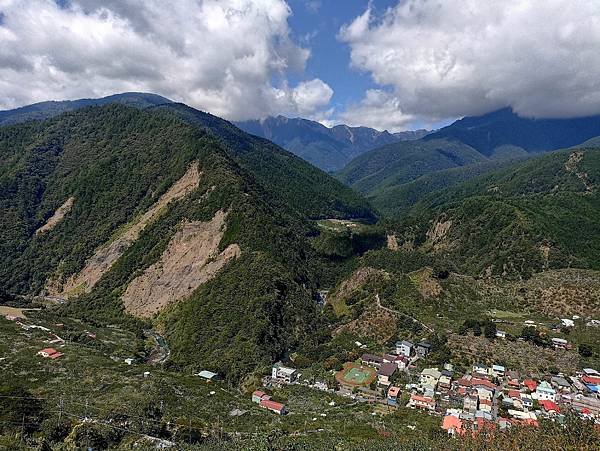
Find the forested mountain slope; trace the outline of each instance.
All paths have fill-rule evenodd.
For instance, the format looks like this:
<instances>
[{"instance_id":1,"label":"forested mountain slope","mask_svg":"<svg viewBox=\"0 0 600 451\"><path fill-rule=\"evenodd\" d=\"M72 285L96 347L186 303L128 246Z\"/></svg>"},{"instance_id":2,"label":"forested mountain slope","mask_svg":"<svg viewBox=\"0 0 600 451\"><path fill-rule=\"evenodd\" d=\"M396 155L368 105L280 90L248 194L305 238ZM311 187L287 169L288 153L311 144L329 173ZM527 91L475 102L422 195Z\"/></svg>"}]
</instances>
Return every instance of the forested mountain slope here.
<instances>
[{"instance_id":1,"label":"forested mountain slope","mask_svg":"<svg viewBox=\"0 0 600 451\"><path fill-rule=\"evenodd\" d=\"M391 144L368 152L353 160L335 175L343 182L365 194L384 215L397 217L406 214L419 197L435 191L496 170L513 162L530 158L539 153L576 146L593 147L600 134L600 116L566 119L532 119L519 117L511 109L503 109L480 116L463 118L416 141Z\"/></svg>"},{"instance_id":2,"label":"forested mountain slope","mask_svg":"<svg viewBox=\"0 0 600 451\"><path fill-rule=\"evenodd\" d=\"M316 258L307 238L313 231L309 216L373 216L365 202L343 185L296 157L263 140L251 138L224 121L181 105L142 110L120 104L86 108L47 120L0 127L0 285L11 294L47 294L70 299L63 308L66 313L104 324L127 321L139 328L151 321L168 338L174 363L216 369L235 379L277 358L288 349L311 340L320 322L312 296L318 280ZM291 188L282 189L285 180Z\"/></svg>"},{"instance_id":3,"label":"forested mountain slope","mask_svg":"<svg viewBox=\"0 0 600 451\"><path fill-rule=\"evenodd\" d=\"M134 92L128 92L95 99L80 99L69 101L46 101L10 110L0 111L0 125L6 125L20 123L32 120L48 119L62 113L79 109L88 106L95 106L117 103L142 108L163 104L172 102L170 100L157 94Z\"/></svg>"},{"instance_id":4,"label":"forested mountain slope","mask_svg":"<svg viewBox=\"0 0 600 451\"><path fill-rule=\"evenodd\" d=\"M444 257L461 272L478 275L526 276L543 269L568 267L600 269L600 230L598 226L600 219L600 196L598 190L600 175L600 148L559 151L521 162L425 196L413 208L404 222L402 241L408 241L425 252Z\"/></svg>"},{"instance_id":5,"label":"forested mountain slope","mask_svg":"<svg viewBox=\"0 0 600 451\"><path fill-rule=\"evenodd\" d=\"M420 140L403 142L387 145L364 154L353 160L342 170L335 174L339 179L348 185L361 192L368 193L381 188L398 185L411 181L423 175L441 170L468 165L486 160L486 157L467 145L457 142L452 142L444 140L424 140Z\"/></svg>"}]
</instances>

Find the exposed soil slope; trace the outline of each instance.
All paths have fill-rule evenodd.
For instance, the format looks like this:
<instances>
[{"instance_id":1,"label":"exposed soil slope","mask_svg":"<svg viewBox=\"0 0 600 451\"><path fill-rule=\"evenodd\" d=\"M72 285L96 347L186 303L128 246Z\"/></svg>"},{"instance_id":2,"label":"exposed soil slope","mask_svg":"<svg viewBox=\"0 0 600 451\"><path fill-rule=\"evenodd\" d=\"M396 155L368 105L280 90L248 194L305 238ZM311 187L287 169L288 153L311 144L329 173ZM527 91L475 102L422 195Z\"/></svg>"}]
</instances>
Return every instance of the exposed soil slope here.
<instances>
[{"instance_id":1,"label":"exposed soil slope","mask_svg":"<svg viewBox=\"0 0 600 451\"><path fill-rule=\"evenodd\" d=\"M194 163L178 181L165 193L161 196L155 204L138 219L127 227L117 238L99 248L87 261L83 269L78 273L70 277L61 289L50 284L47 289L51 295L68 298L86 292L90 292L94 286L119 258L137 239L146 226L158 218L163 210L170 202L184 197L196 188L201 174L197 163Z\"/></svg>"},{"instance_id":2,"label":"exposed soil slope","mask_svg":"<svg viewBox=\"0 0 600 451\"><path fill-rule=\"evenodd\" d=\"M130 283L125 292L122 299L127 312L140 317L150 317L160 311L173 302L186 298L197 288L204 283L213 278L226 263L240 255L240 247L236 244L231 244L225 250L218 254L218 247L225 231L225 223L226 213L221 210L217 212L211 220L206 222L186 222L181 229L173 237L159 260L145 270L143 274L139 276Z\"/></svg>"},{"instance_id":3,"label":"exposed soil slope","mask_svg":"<svg viewBox=\"0 0 600 451\"><path fill-rule=\"evenodd\" d=\"M69 197L55 212L46 222L43 226L36 230L36 235L42 234L51 230L68 214L72 207L74 202L74 197Z\"/></svg>"}]
</instances>

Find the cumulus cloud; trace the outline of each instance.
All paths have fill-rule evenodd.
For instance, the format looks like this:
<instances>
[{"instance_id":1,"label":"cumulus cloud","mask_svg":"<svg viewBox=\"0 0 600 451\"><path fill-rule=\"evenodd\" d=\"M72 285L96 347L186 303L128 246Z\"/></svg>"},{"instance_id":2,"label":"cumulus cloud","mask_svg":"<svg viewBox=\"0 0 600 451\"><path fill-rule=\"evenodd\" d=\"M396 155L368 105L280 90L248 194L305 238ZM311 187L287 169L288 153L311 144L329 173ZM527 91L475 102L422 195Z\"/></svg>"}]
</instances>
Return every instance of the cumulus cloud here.
<instances>
[{"instance_id":1,"label":"cumulus cloud","mask_svg":"<svg viewBox=\"0 0 600 451\"><path fill-rule=\"evenodd\" d=\"M402 111L400 99L393 94L380 89L368 89L364 98L360 103L351 105L344 111L339 114L339 121L351 126L367 126L381 130L398 131L405 130L415 118L413 115L405 114Z\"/></svg>"},{"instance_id":2,"label":"cumulus cloud","mask_svg":"<svg viewBox=\"0 0 600 451\"><path fill-rule=\"evenodd\" d=\"M340 30L339 38L350 45L352 67L370 73L375 82L394 93L387 95L370 91L361 105L349 109L346 115L353 118L352 113L369 114L379 118L392 129L394 120L384 122L388 114L393 115L394 105L398 106L397 123L400 128L408 115L416 116L430 120L479 114L509 106L521 115L531 117L567 117L599 114L600 109L600 3L596 0L406 0L377 17L370 9Z\"/></svg>"},{"instance_id":3,"label":"cumulus cloud","mask_svg":"<svg viewBox=\"0 0 600 451\"><path fill-rule=\"evenodd\" d=\"M290 73L301 74L310 55L309 50L299 46L291 40L287 21L291 12L284 0L181 0L169 3L158 0L0 0L0 108L7 108L43 100L98 96L131 90L154 92L234 120L256 118L279 113L288 114L319 115L333 94L331 88L319 79L304 81L295 86L288 86L287 77Z\"/></svg>"}]
</instances>

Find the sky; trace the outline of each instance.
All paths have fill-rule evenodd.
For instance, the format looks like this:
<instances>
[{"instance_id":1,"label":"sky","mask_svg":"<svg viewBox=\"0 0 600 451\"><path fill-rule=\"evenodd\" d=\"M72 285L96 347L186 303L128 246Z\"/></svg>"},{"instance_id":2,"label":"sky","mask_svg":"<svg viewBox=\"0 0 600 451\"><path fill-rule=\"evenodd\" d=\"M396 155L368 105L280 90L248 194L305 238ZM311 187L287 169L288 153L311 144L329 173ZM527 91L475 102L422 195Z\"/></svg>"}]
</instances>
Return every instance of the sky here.
<instances>
[{"instance_id":1,"label":"sky","mask_svg":"<svg viewBox=\"0 0 600 451\"><path fill-rule=\"evenodd\" d=\"M153 0L0 0L0 110L41 101L97 97L128 91L152 92L232 120L258 119L279 114L309 118L328 125L343 123L397 131L420 128L433 128L459 117L482 114L508 106L525 117L573 117L600 114L600 0L331 0Z\"/></svg>"}]
</instances>

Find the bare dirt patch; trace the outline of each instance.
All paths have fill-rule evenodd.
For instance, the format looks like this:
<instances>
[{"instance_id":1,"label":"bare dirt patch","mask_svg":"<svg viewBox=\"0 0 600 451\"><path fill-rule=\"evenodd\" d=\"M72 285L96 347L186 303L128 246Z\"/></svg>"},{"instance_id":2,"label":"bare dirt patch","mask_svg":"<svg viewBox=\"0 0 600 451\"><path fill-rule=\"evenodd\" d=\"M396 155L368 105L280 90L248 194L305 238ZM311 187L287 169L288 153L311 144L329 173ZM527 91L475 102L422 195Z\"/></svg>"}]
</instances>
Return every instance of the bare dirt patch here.
<instances>
[{"instance_id":1,"label":"bare dirt patch","mask_svg":"<svg viewBox=\"0 0 600 451\"><path fill-rule=\"evenodd\" d=\"M452 226L452 219L444 220L444 217L437 220L427 232L426 234L428 242L433 248L434 250L438 250L443 248L448 247L449 243L447 243L446 237Z\"/></svg>"},{"instance_id":2,"label":"bare dirt patch","mask_svg":"<svg viewBox=\"0 0 600 451\"><path fill-rule=\"evenodd\" d=\"M382 280L386 280L390 278L390 274L382 270L378 270L370 267L362 267L355 271L352 275L342 282L338 288L329 296L327 302L331 304L338 315L348 313L348 308L346 303L353 298L357 298L353 300L359 300L372 294L368 292L363 293L363 288L367 285Z\"/></svg>"},{"instance_id":3,"label":"bare dirt patch","mask_svg":"<svg viewBox=\"0 0 600 451\"><path fill-rule=\"evenodd\" d=\"M429 267L425 267L408 275L415 284L420 294L426 299L439 296L442 293L443 289L439 282L433 275L433 269Z\"/></svg>"},{"instance_id":4,"label":"bare dirt patch","mask_svg":"<svg viewBox=\"0 0 600 451\"><path fill-rule=\"evenodd\" d=\"M583 184L585 188L585 193L591 193L595 190L593 184L589 178L588 174L585 172L578 171L578 164L582 161L584 154L582 151L576 151L571 153L567 161L564 166L567 172L575 174Z\"/></svg>"},{"instance_id":5,"label":"bare dirt patch","mask_svg":"<svg viewBox=\"0 0 600 451\"><path fill-rule=\"evenodd\" d=\"M65 216L69 213L73 205L74 201L74 197L71 196L64 202L46 222L44 225L36 230L35 234L38 235L42 234L51 230L59 223L60 223Z\"/></svg>"},{"instance_id":6,"label":"bare dirt patch","mask_svg":"<svg viewBox=\"0 0 600 451\"><path fill-rule=\"evenodd\" d=\"M399 249L399 245L396 236L393 234L388 234L387 237L387 248L390 250L394 251L398 251Z\"/></svg>"},{"instance_id":7,"label":"bare dirt patch","mask_svg":"<svg viewBox=\"0 0 600 451\"><path fill-rule=\"evenodd\" d=\"M0 306L0 316L12 316L16 318L25 319L27 318L25 312L38 310L40 309L26 309L4 306Z\"/></svg>"},{"instance_id":8,"label":"bare dirt patch","mask_svg":"<svg viewBox=\"0 0 600 451\"><path fill-rule=\"evenodd\" d=\"M225 231L225 223L226 213L218 211L212 220L205 222L188 222L173 236L159 260L145 270L143 274L132 281L127 288L122 298L126 311L131 314L141 317L150 317L159 312L172 303L189 297L196 288L216 276L218 272L230 260L236 258L240 255L240 247L236 244L229 245L223 252L218 253L218 247Z\"/></svg>"},{"instance_id":9,"label":"bare dirt patch","mask_svg":"<svg viewBox=\"0 0 600 451\"><path fill-rule=\"evenodd\" d=\"M185 174L140 217L126 227L119 236L99 248L92 257L87 260L83 269L78 273L70 277L62 288L53 281L47 285L46 289L50 295L66 298L72 297L91 290L100 279L123 254L137 239L146 226L158 218L170 202L184 197L197 188L201 173L197 162L192 164Z\"/></svg>"}]
</instances>

